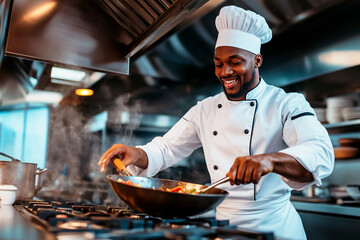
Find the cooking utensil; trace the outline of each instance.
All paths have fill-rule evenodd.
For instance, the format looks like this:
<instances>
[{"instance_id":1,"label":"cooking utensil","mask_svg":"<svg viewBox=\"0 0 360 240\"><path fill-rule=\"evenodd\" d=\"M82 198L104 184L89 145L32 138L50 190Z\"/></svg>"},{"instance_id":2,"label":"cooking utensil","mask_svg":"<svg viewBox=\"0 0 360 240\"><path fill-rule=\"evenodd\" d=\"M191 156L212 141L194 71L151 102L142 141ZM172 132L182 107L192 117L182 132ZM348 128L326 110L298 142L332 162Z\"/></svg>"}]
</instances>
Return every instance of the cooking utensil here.
<instances>
[{"instance_id":1,"label":"cooking utensil","mask_svg":"<svg viewBox=\"0 0 360 240\"><path fill-rule=\"evenodd\" d=\"M194 216L208 211L214 208L223 201L228 194L227 191L217 188L213 188L209 190L204 194L177 193L159 190L160 187L171 188L178 186L183 186L188 189L194 188L197 192L207 187L208 186L203 185L179 181L164 179L139 177L133 176L109 175L107 177L111 186L118 196L131 207L136 210L154 216L162 217L166 218ZM134 186L122 182L118 182L119 178L124 181L132 180ZM134 185L139 183L141 187Z\"/></svg>"},{"instance_id":2,"label":"cooking utensil","mask_svg":"<svg viewBox=\"0 0 360 240\"><path fill-rule=\"evenodd\" d=\"M209 186L205 188L200 190L199 193L205 193L209 190L225 182L229 181L229 177L225 177L215 182Z\"/></svg>"},{"instance_id":3,"label":"cooking utensil","mask_svg":"<svg viewBox=\"0 0 360 240\"><path fill-rule=\"evenodd\" d=\"M114 167L118 169L119 173L122 173L120 174L125 175L132 176L132 174L127 170L125 165L123 164L122 159L121 161L118 157L114 157L116 158L111 159L111 162Z\"/></svg>"},{"instance_id":4,"label":"cooking utensil","mask_svg":"<svg viewBox=\"0 0 360 240\"><path fill-rule=\"evenodd\" d=\"M31 163L25 163L6 154L0 152L0 155L10 158L13 161L0 161L0 184L9 185L14 185L17 189L16 197L16 201L24 201L27 199L32 199L37 191L41 190L41 175L48 170L46 169L37 169L37 164ZM37 177L37 185L34 184Z\"/></svg>"}]
</instances>

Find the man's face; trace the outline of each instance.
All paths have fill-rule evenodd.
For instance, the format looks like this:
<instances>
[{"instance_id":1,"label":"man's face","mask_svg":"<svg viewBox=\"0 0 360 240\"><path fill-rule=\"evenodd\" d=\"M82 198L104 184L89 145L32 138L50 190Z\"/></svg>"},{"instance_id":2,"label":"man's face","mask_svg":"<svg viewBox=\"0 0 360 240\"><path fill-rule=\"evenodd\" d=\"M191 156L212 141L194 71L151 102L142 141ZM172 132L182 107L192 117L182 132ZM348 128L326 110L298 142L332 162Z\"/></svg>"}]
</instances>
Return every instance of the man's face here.
<instances>
[{"instance_id":1,"label":"man's face","mask_svg":"<svg viewBox=\"0 0 360 240\"><path fill-rule=\"evenodd\" d=\"M224 89L225 93L230 100L240 100L244 99L247 92L251 89L256 86L259 80L255 78L255 69L261 65L262 59L261 55L256 55L245 50L239 48L223 46L216 48L215 53L214 59L215 67L215 73L218 78L222 84Z\"/></svg>"}]
</instances>

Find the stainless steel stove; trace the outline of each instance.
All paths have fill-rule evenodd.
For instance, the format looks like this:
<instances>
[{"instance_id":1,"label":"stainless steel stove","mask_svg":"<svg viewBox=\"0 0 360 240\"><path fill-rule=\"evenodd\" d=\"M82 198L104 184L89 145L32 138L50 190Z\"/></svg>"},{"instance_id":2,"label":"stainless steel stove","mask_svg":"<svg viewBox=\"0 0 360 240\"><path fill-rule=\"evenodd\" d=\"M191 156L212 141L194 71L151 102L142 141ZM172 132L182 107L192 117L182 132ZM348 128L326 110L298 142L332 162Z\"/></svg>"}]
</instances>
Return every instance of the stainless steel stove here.
<instances>
[{"instance_id":1,"label":"stainless steel stove","mask_svg":"<svg viewBox=\"0 0 360 240\"><path fill-rule=\"evenodd\" d=\"M166 219L154 217L125 208L100 205L91 205L74 202L40 201L26 201L24 204L14 205L15 209L29 222L46 235L48 239L57 239L61 240L70 239L120 239L124 240L131 239L162 239L166 240L191 239L199 239L203 240L212 239L263 239L270 240L275 238L271 232L260 232L236 228L236 226L230 225L228 220L217 220L212 217L203 217L181 218Z\"/></svg>"}]
</instances>

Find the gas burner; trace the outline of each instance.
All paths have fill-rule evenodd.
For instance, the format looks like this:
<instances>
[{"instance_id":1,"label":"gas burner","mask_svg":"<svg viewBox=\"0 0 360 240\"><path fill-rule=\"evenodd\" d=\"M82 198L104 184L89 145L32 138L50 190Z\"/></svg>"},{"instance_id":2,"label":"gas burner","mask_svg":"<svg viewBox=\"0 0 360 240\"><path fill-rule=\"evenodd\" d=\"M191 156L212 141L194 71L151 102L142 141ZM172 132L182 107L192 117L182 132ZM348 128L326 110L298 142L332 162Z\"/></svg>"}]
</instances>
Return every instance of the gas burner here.
<instances>
[{"instance_id":1,"label":"gas burner","mask_svg":"<svg viewBox=\"0 0 360 240\"><path fill-rule=\"evenodd\" d=\"M91 221L79 220L72 220L70 221L59 223L58 222L57 227L61 229L74 230L82 230L87 229L85 230L96 229L104 229L104 226L99 225L95 224Z\"/></svg>"},{"instance_id":2,"label":"gas burner","mask_svg":"<svg viewBox=\"0 0 360 240\"><path fill-rule=\"evenodd\" d=\"M53 217L57 219L62 219L69 218L69 215L63 214L57 214Z\"/></svg>"},{"instance_id":3,"label":"gas burner","mask_svg":"<svg viewBox=\"0 0 360 240\"><path fill-rule=\"evenodd\" d=\"M149 218L150 216L146 214L140 213L131 213L131 214L126 217L132 218L139 219Z\"/></svg>"},{"instance_id":4,"label":"gas burner","mask_svg":"<svg viewBox=\"0 0 360 240\"><path fill-rule=\"evenodd\" d=\"M198 227L190 224L182 224L172 223L174 224L170 224L170 228L193 228Z\"/></svg>"},{"instance_id":5,"label":"gas burner","mask_svg":"<svg viewBox=\"0 0 360 240\"><path fill-rule=\"evenodd\" d=\"M183 218L181 219L164 219L163 221L163 225L169 228L191 228L195 227L210 228L214 228L219 227L226 226L230 225L228 220L217 220L214 218L195 218L193 219Z\"/></svg>"},{"instance_id":6,"label":"gas burner","mask_svg":"<svg viewBox=\"0 0 360 240\"><path fill-rule=\"evenodd\" d=\"M120 239L124 240L129 239L152 239L175 240L198 239L203 240L218 239L256 239L273 240L273 233L261 233L257 232L243 231L230 224L228 220L217 220L213 217L173 218L169 219L165 218L154 217L128 208L100 205L83 204L76 202L59 202L29 201L22 205L16 205L15 208L34 224L48 234L52 234L55 239L107 239L111 240Z\"/></svg>"},{"instance_id":7,"label":"gas burner","mask_svg":"<svg viewBox=\"0 0 360 240\"><path fill-rule=\"evenodd\" d=\"M126 213L127 214L135 211L131 210L130 210L126 208L114 207L107 207L106 210L107 213L112 214L118 214L118 215Z\"/></svg>"}]
</instances>

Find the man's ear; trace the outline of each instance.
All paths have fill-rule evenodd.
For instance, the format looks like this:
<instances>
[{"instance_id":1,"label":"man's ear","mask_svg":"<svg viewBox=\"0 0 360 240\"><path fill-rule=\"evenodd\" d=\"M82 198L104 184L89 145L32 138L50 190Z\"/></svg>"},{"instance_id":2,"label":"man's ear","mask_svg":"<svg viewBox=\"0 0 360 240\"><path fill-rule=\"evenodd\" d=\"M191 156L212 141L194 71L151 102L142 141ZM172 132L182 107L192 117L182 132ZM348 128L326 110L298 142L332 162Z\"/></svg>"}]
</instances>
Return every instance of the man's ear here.
<instances>
[{"instance_id":1,"label":"man's ear","mask_svg":"<svg viewBox=\"0 0 360 240\"><path fill-rule=\"evenodd\" d=\"M259 68L262 64L263 60L263 58L261 54L257 54L256 56L255 54L254 62L255 68Z\"/></svg>"}]
</instances>

